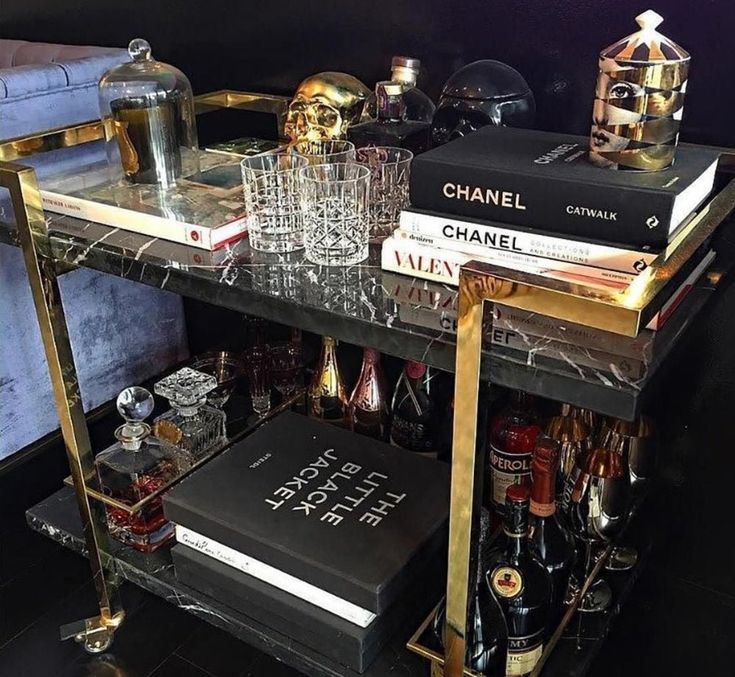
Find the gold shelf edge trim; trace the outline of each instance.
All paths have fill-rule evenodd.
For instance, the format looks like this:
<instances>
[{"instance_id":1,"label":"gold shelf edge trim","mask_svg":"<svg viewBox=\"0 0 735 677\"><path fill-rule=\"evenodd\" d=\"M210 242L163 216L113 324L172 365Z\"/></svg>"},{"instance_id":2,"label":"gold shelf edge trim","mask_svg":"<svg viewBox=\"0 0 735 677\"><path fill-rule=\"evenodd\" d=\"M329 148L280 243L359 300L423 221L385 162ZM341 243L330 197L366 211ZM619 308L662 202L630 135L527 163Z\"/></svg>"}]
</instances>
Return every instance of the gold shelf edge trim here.
<instances>
[{"instance_id":1,"label":"gold shelf edge trim","mask_svg":"<svg viewBox=\"0 0 735 677\"><path fill-rule=\"evenodd\" d=\"M89 497L115 509L121 510L129 514L134 514L139 512L155 499L201 467L212 460L221 453L271 419L276 415L286 410L296 403L298 399L305 396L306 389L299 389L291 397L270 410L265 416L261 417L251 426L245 428L222 444L215 448L185 471L166 484L136 503L131 505L122 502L103 493L97 488L85 482L85 492ZM67 476L64 480L64 485L75 487L71 476Z\"/></svg>"},{"instance_id":2,"label":"gold shelf edge trim","mask_svg":"<svg viewBox=\"0 0 735 677\"><path fill-rule=\"evenodd\" d=\"M709 201L649 266L626 289L606 291L584 285L557 280L477 261L470 261L462 267L462 272L467 275L477 300L492 300L511 307L632 337L637 335L641 327L653 317L665 300L661 295L665 288L682 267L735 209L735 180L732 180Z\"/></svg>"}]
</instances>

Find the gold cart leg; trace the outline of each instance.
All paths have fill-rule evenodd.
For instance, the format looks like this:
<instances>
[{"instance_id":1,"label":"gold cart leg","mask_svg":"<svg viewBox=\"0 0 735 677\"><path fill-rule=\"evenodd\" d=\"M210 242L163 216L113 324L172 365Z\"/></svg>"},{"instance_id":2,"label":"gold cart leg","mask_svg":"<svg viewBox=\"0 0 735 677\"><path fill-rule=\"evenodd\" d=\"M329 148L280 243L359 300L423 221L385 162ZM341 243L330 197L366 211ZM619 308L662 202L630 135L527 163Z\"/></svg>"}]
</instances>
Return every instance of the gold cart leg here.
<instances>
[{"instance_id":1,"label":"gold cart leg","mask_svg":"<svg viewBox=\"0 0 735 677\"><path fill-rule=\"evenodd\" d=\"M79 507L91 569L99 603L100 615L62 628L62 638L73 637L84 644L89 652L103 652L110 644L114 632L125 616L118 595L118 582L108 551L108 539L105 509L101 503L90 500L85 491L86 482L92 482L95 476L94 461L87 427L53 259L50 254L46 225L34 169L8 163L0 164L0 185L10 190L17 227L41 332L57 410Z\"/></svg>"},{"instance_id":2,"label":"gold cart leg","mask_svg":"<svg viewBox=\"0 0 735 677\"><path fill-rule=\"evenodd\" d=\"M457 337L455 393L455 409L453 425L453 448L451 482L446 628L444 677L462 677L465 659L465 638L468 606L473 518L477 515L482 493L483 454L477 452L476 437L478 418L478 404L482 341L484 289L477 287L479 281L474 277L461 272L459 288L459 313Z\"/></svg>"}]
</instances>

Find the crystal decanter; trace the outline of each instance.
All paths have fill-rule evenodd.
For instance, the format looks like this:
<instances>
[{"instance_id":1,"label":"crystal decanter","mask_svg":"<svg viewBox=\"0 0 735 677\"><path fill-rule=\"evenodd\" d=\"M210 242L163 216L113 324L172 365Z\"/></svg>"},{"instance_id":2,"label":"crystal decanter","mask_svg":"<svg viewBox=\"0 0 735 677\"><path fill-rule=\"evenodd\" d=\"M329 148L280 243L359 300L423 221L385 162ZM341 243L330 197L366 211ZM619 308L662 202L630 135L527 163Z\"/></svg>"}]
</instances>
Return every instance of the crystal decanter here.
<instances>
[{"instance_id":1,"label":"crystal decanter","mask_svg":"<svg viewBox=\"0 0 735 677\"><path fill-rule=\"evenodd\" d=\"M126 422L114 431L118 442L97 455L95 460L101 492L127 505L133 506L162 487L177 474L176 465L156 438L150 434L152 428L143 421L153 412L154 400L150 392L140 387L130 387L122 391L117 399L117 409ZM164 518L162 500L159 495L134 514L121 508L106 507L109 530L112 537L140 551L152 552L173 537L173 525Z\"/></svg>"},{"instance_id":2,"label":"crystal decanter","mask_svg":"<svg viewBox=\"0 0 735 677\"><path fill-rule=\"evenodd\" d=\"M218 387L215 376L185 367L157 382L154 388L155 393L167 399L172 408L155 419L154 424L154 433L171 454L177 457L180 470L184 470L203 458L213 447L225 441L226 437L225 423L226 417L224 412L206 404L206 394Z\"/></svg>"}]
</instances>

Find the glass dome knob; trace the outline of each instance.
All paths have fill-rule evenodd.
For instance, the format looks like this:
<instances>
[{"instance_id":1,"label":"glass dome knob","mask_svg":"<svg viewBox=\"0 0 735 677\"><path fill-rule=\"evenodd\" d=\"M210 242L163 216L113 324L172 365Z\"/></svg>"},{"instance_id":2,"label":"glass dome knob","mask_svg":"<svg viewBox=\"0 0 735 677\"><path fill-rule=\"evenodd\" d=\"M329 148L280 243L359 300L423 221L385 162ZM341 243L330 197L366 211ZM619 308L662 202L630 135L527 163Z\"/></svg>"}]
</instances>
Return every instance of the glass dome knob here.
<instances>
[{"instance_id":1,"label":"glass dome knob","mask_svg":"<svg viewBox=\"0 0 735 677\"><path fill-rule=\"evenodd\" d=\"M154 400L152 394L144 388L135 386L124 389L119 395L116 402L118 411L123 418L129 423L141 422L152 413L154 406Z\"/></svg>"},{"instance_id":2,"label":"glass dome knob","mask_svg":"<svg viewBox=\"0 0 735 677\"><path fill-rule=\"evenodd\" d=\"M650 31L654 31L664 20L662 16L653 10L647 10L636 17L636 21L642 30Z\"/></svg>"},{"instance_id":3,"label":"glass dome knob","mask_svg":"<svg viewBox=\"0 0 735 677\"><path fill-rule=\"evenodd\" d=\"M130 56L135 62L150 60L151 58L151 48L149 43L144 39L140 38L136 38L129 43L128 50Z\"/></svg>"}]
</instances>

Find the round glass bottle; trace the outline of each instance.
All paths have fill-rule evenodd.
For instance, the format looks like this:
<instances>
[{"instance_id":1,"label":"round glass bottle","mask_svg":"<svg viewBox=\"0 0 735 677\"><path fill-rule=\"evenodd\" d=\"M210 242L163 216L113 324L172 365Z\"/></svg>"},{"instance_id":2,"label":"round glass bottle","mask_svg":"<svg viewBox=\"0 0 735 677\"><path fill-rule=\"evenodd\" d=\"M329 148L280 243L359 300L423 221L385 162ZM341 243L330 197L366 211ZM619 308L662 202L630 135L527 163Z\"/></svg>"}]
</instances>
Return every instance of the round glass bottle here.
<instances>
[{"instance_id":1,"label":"round glass bottle","mask_svg":"<svg viewBox=\"0 0 735 677\"><path fill-rule=\"evenodd\" d=\"M104 74L99 83L100 112L104 125L108 160L113 179L119 178L121 169L126 181L135 184L151 184L167 188L175 184L177 179L195 174L199 170L198 147L192 90L188 78L173 66L152 59L150 44L142 39L135 39L130 42L128 49L132 61L115 67Z\"/></svg>"}]
</instances>

